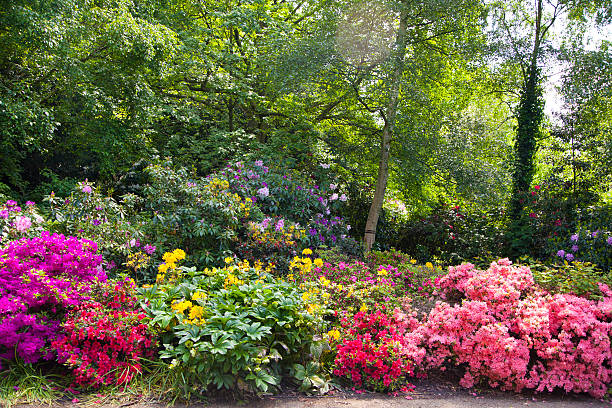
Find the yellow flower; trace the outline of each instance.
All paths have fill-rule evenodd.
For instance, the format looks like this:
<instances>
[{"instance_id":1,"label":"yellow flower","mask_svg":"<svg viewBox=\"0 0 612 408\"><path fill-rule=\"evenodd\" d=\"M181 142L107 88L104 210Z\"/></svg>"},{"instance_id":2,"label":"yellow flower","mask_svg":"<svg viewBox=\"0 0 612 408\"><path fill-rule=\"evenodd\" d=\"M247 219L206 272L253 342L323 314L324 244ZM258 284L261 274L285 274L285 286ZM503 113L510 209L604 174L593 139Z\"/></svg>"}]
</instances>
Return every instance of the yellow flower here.
<instances>
[{"instance_id":1,"label":"yellow flower","mask_svg":"<svg viewBox=\"0 0 612 408\"><path fill-rule=\"evenodd\" d=\"M224 260L225 263L227 264L231 264L233 262L233 258L231 257L226 257Z\"/></svg>"},{"instance_id":2,"label":"yellow flower","mask_svg":"<svg viewBox=\"0 0 612 408\"><path fill-rule=\"evenodd\" d=\"M330 339L333 339L337 341L340 337L340 333L338 330L334 329L329 331L328 330L327 334Z\"/></svg>"},{"instance_id":3,"label":"yellow flower","mask_svg":"<svg viewBox=\"0 0 612 408\"><path fill-rule=\"evenodd\" d=\"M191 308L193 306L192 302L188 301L183 301L179 302L177 301L172 304L171 308L176 311L180 313L182 313L187 309Z\"/></svg>"},{"instance_id":4,"label":"yellow flower","mask_svg":"<svg viewBox=\"0 0 612 408\"><path fill-rule=\"evenodd\" d=\"M169 268L170 266L170 264L164 263L159 265L158 270L161 274L165 274Z\"/></svg>"},{"instance_id":5,"label":"yellow flower","mask_svg":"<svg viewBox=\"0 0 612 408\"><path fill-rule=\"evenodd\" d=\"M362 303L362 304L359 310L361 311L359 312L366 312L368 309L367 305L364 303Z\"/></svg>"},{"instance_id":6,"label":"yellow flower","mask_svg":"<svg viewBox=\"0 0 612 408\"><path fill-rule=\"evenodd\" d=\"M203 301L207 299L207 294L203 292L197 291L192 296L192 300L196 301L199 300L203 300Z\"/></svg>"},{"instance_id":7,"label":"yellow flower","mask_svg":"<svg viewBox=\"0 0 612 408\"><path fill-rule=\"evenodd\" d=\"M388 271L384 269L378 271L378 276L386 276L388 273Z\"/></svg>"},{"instance_id":8,"label":"yellow flower","mask_svg":"<svg viewBox=\"0 0 612 408\"><path fill-rule=\"evenodd\" d=\"M204 312L204 308L202 306L196 305L198 306L193 306L189 312L189 319L196 319L202 317L202 316Z\"/></svg>"},{"instance_id":9,"label":"yellow flower","mask_svg":"<svg viewBox=\"0 0 612 408\"><path fill-rule=\"evenodd\" d=\"M174 253L170 252L166 252L162 257L163 260L167 263L174 263L176 260Z\"/></svg>"},{"instance_id":10,"label":"yellow flower","mask_svg":"<svg viewBox=\"0 0 612 408\"><path fill-rule=\"evenodd\" d=\"M185 259L186 255L185 251L184 251L181 249L175 249L173 252L173 254L176 260L181 260Z\"/></svg>"},{"instance_id":11,"label":"yellow flower","mask_svg":"<svg viewBox=\"0 0 612 408\"><path fill-rule=\"evenodd\" d=\"M412 264L416 264L417 261L415 259L411 259L410 262Z\"/></svg>"},{"instance_id":12,"label":"yellow flower","mask_svg":"<svg viewBox=\"0 0 612 408\"><path fill-rule=\"evenodd\" d=\"M311 249L307 248L305 248L302 252L303 255L311 255L313 253Z\"/></svg>"},{"instance_id":13,"label":"yellow flower","mask_svg":"<svg viewBox=\"0 0 612 408\"><path fill-rule=\"evenodd\" d=\"M319 268L323 266L323 260L321 258L317 258L314 260L314 264L318 267L319 267Z\"/></svg>"},{"instance_id":14,"label":"yellow flower","mask_svg":"<svg viewBox=\"0 0 612 408\"><path fill-rule=\"evenodd\" d=\"M433 269L433 264L430 262L428 262L424 265L428 268Z\"/></svg>"}]
</instances>

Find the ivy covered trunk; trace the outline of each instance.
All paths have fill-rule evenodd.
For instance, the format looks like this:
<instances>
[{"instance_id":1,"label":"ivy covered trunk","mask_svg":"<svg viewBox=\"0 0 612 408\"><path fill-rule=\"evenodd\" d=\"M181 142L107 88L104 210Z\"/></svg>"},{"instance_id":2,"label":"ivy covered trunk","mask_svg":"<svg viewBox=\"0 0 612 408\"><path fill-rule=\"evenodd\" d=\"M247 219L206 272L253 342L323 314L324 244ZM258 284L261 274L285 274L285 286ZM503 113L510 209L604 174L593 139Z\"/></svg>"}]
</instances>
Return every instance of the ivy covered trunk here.
<instances>
[{"instance_id":1,"label":"ivy covered trunk","mask_svg":"<svg viewBox=\"0 0 612 408\"><path fill-rule=\"evenodd\" d=\"M529 191L535 171L534 157L537 150L537 142L543 117L543 104L538 63L542 39L548 27L542 27L542 0L536 0L536 15L534 39L534 43L528 66L523 70L524 82L517 112L517 134L514 149L514 163L512 177L512 195L510 205L510 215L511 221L509 233L511 250L515 254L524 253L523 249L530 245L531 233L523 213L525 193Z\"/></svg>"}]
</instances>

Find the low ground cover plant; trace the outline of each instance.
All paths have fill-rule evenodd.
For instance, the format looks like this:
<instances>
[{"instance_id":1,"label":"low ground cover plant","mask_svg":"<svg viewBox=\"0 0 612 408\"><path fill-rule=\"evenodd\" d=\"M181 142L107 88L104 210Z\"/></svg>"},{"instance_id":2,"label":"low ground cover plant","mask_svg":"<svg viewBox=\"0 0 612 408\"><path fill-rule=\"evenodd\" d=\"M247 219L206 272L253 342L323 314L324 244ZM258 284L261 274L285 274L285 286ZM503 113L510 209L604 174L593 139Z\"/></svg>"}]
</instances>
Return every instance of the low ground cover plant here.
<instances>
[{"instance_id":1,"label":"low ground cover plant","mask_svg":"<svg viewBox=\"0 0 612 408\"><path fill-rule=\"evenodd\" d=\"M306 365L310 348L321 330L323 307L312 299L303 296L303 292L295 284L275 277L270 266L265 267L260 263L251 264L247 261L237 262L232 258L226 258L226 266L198 271L194 268L179 267L173 280L142 289L141 294L146 303L144 307L151 319L151 324L161 335L163 347L159 357L168 364L169 371L185 395L204 394L212 388L233 390L244 393L265 393L278 389L283 377L293 372L296 364Z\"/></svg>"}]
</instances>

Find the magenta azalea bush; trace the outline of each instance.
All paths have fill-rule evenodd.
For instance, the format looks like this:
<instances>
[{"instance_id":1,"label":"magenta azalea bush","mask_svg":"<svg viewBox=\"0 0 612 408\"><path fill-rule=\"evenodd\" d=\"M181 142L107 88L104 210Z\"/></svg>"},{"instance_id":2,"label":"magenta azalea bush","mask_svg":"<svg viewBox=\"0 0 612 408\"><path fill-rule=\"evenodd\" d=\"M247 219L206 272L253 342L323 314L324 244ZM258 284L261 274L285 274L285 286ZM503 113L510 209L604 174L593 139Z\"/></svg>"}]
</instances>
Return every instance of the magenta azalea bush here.
<instances>
[{"instance_id":1,"label":"magenta azalea bush","mask_svg":"<svg viewBox=\"0 0 612 408\"><path fill-rule=\"evenodd\" d=\"M586 392L596 397L604 396L612 379L612 355L610 340L612 336L612 291L603 284L600 288L605 297L598 302L568 294L548 294L535 286L529 267L514 266L506 259L493 263L487 271L477 271L472 264L465 264L449 270L449 274L439 280L440 294L450 299L459 294L462 302L454 305L440 301L417 330L428 352L424 368L440 368L452 363L466 368L460 384L468 388L484 381L492 386L519 391L525 388L551 391L559 387L568 392Z\"/></svg>"},{"instance_id":2,"label":"magenta azalea bush","mask_svg":"<svg viewBox=\"0 0 612 408\"><path fill-rule=\"evenodd\" d=\"M26 363L33 363L43 359L50 359L54 355L49 346L51 341L57 336L61 319L67 310L79 304L86 299L92 283L106 280L106 273L101 267L102 257L96 254L97 246L95 242L43 232L40 237L26 238L11 242L0 250L0 359L11 360L17 357Z\"/></svg>"}]
</instances>

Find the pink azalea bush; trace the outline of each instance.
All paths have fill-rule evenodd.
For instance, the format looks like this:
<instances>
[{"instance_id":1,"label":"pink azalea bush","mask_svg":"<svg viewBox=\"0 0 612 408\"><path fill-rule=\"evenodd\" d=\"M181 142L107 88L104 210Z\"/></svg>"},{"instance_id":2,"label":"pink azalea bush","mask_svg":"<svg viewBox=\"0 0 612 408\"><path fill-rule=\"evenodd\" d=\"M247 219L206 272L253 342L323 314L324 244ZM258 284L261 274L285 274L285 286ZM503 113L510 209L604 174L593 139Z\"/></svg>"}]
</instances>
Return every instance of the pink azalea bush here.
<instances>
[{"instance_id":1,"label":"pink azalea bush","mask_svg":"<svg viewBox=\"0 0 612 408\"><path fill-rule=\"evenodd\" d=\"M16 356L27 363L33 363L41 359L51 359L54 355L48 344L58 335L60 321L67 310L80 304L86 298L93 282L106 280L105 272L101 267L102 257L96 254L97 246L94 242L47 232L43 232L40 237L26 238L11 242L0 250L0 359L12 360Z\"/></svg>"},{"instance_id":2,"label":"pink azalea bush","mask_svg":"<svg viewBox=\"0 0 612 408\"><path fill-rule=\"evenodd\" d=\"M610 349L610 340L612 333L612 291L603 284L600 288L605 297L599 302L567 294L548 294L535 286L531 272L528 267L514 266L506 259L493 263L487 271L476 271L473 265L467 264L450 269L448 274L439 280L440 295L449 298L460 294L463 302L454 306L440 301L417 330L428 353L424 363L424 368L440 368L451 363L465 366L465 374L460 383L467 388L484 381L492 386L519 391L525 388L551 391L559 387L568 392L586 392L596 397L604 396L612 379L612 353Z\"/></svg>"}]
</instances>

